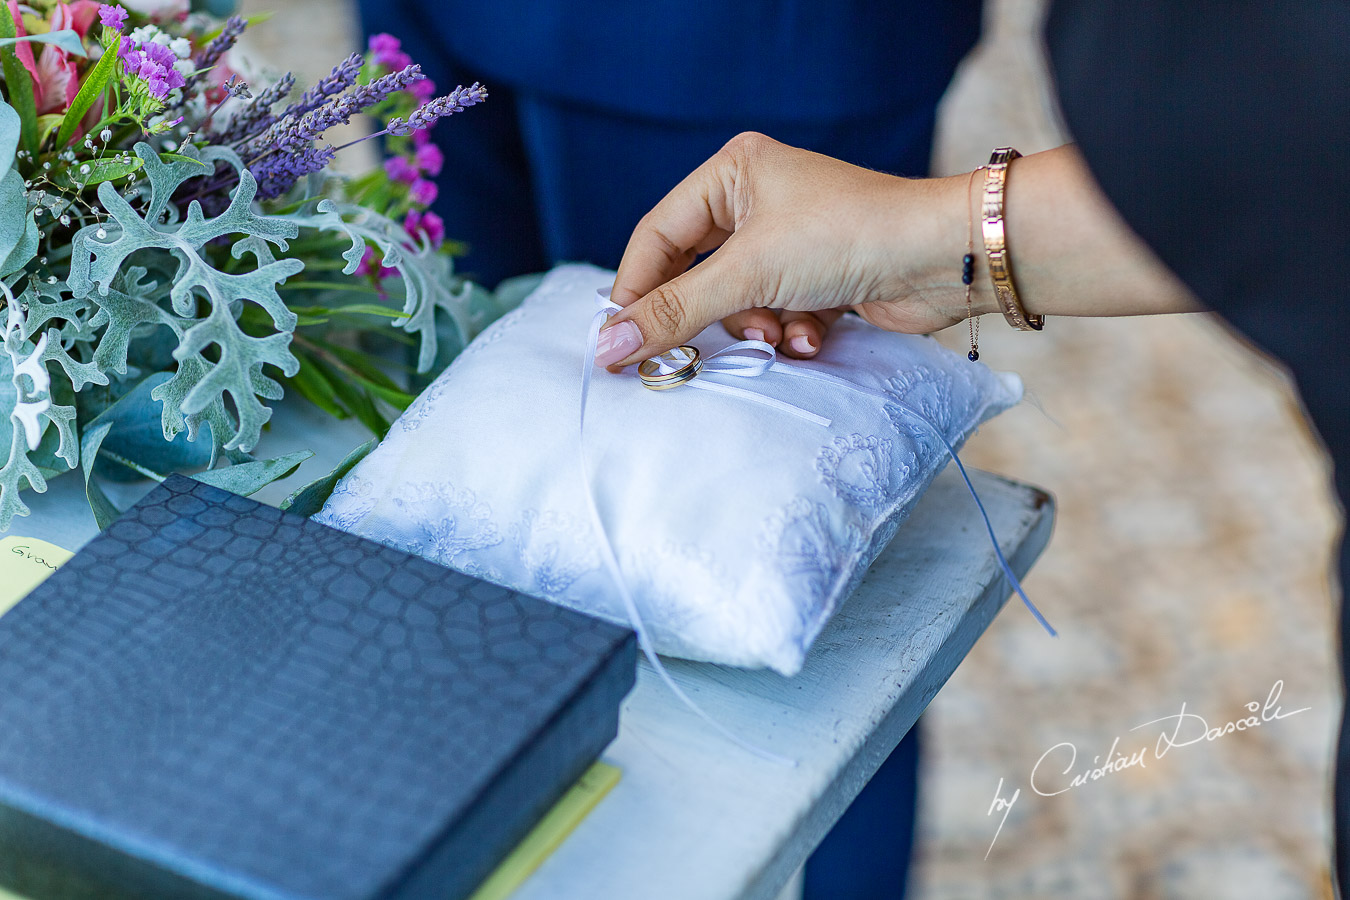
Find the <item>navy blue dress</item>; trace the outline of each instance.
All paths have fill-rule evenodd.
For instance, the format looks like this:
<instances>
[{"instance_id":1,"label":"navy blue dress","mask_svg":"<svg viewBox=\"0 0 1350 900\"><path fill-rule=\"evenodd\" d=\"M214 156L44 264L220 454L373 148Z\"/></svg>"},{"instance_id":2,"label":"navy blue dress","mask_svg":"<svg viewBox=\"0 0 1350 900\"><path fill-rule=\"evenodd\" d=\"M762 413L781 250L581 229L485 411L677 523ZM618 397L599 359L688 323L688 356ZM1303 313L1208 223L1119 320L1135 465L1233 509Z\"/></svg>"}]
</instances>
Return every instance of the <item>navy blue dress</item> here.
<instances>
[{"instance_id":1,"label":"navy blue dress","mask_svg":"<svg viewBox=\"0 0 1350 900\"><path fill-rule=\"evenodd\" d=\"M915 176L928 174L936 106L957 65L979 36L980 0L723 0L706 4L679 0L360 0L365 33L391 32L443 91L478 80L489 87L490 101L438 126L433 135L446 156L436 211L446 220L447 235L470 245L457 270L489 285L513 275L544 270L561 261L585 261L616 268L634 226L670 189L738 132L750 130L880 171ZM903 896L913 837L920 727L916 724L819 847L806 867L806 900L894 900Z\"/></svg>"}]
</instances>

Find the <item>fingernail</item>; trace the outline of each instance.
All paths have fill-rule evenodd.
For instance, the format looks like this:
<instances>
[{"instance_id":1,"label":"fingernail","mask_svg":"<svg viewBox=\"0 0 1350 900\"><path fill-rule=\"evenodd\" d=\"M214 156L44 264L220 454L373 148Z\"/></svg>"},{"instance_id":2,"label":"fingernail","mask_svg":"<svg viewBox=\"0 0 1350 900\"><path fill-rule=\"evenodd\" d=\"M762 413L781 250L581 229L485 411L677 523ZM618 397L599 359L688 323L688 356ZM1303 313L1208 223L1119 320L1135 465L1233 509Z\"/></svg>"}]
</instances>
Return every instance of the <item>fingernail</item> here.
<instances>
[{"instance_id":1,"label":"fingernail","mask_svg":"<svg viewBox=\"0 0 1350 900\"><path fill-rule=\"evenodd\" d=\"M600 330L598 337L595 364L599 366L608 366L628 356L642 346L643 340L638 328L632 321L624 321Z\"/></svg>"},{"instance_id":2,"label":"fingernail","mask_svg":"<svg viewBox=\"0 0 1350 900\"><path fill-rule=\"evenodd\" d=\"M765 332L761 329L752 327L744 329L744 339L762 341L765 339Z\"/></svg>"},{"instance_id":3,"label":"fingernail","mask_svg":"<svg viewBox=\"0 0 1350 900\"><path fill-rule=\"evenodd\" d=\"M811 342L809 336L803 334L793 337L790 341L790 345L793 350L801 354L813 353L816 349L815 345Z\"/></svg>"}]
</instances>

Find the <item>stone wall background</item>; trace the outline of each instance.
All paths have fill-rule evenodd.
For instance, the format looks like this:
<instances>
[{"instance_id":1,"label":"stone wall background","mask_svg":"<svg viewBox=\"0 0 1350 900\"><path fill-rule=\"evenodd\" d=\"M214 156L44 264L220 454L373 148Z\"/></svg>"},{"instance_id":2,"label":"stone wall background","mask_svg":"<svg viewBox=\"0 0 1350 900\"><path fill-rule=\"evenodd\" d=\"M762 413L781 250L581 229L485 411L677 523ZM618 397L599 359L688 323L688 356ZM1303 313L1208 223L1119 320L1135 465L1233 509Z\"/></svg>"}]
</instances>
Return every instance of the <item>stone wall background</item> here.
<instances>
[{"instance_id":1,"label":"stone wall background","mask_svg":"<svg viewBox=\"0 0 1350 900\"><path fill-rule=\"evenodd\" d=\"M1021 334L988 317L980 339L983 360L1024 377L1029 401L990 424L969 444L967 462L1048 488L1059 502L1058 533L1024 587L1062 634L1050 639L1014 598L926 712L920 834L911 895L923 900L966 898L1262 898L1329 897L1330 763L1338 715L1329 548L1339 520L1329 494L1327 468L1282 372L1246 348L1209 315L1050 322L1041 334ZM940 173L967 171L1001 144L1029 153L1062 143L1037 36L1044 0L991 0L984 39L967 60L944 103L934 168ZM1310 709L1250 731L1187 747L1057 796L1035 796L1027 781L1039 757L1061 741L1077 745L1079 772L1119 740L1118 754L1154 745L1159 727L1131 728L1187 709L1217 726L1247 714L1243 704L1262 700L1282 680L1284 710ZM275 10L272 21L251 30L250 55L312 83L357 42L351 9L341 0L244 0L244 11ZM999 816L987 814L1001 777L1004 797L1022 791L991 851ZM371 158L346 152L344 166L359 171ZM962 326L942 337L956 349L966 341Z\"/></svg>"}]
</instances>

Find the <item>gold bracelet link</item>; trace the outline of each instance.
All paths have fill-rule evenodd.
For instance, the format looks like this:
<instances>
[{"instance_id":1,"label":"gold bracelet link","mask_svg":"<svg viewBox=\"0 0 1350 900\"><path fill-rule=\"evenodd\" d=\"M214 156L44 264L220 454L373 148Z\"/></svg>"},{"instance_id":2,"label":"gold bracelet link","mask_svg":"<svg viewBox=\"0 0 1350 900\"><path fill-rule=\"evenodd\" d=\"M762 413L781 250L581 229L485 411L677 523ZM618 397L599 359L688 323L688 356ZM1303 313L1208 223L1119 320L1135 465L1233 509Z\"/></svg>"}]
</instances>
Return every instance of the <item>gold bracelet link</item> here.
<instances>
[{"instance_id":1,"label":"gold bracelet link","mask_svg":"<svg viewBox=\"0 0 1350 900\"><path fill-rule=\"evenodd\" d=\"M1009 166L1012 160L1022 155L1014 149L1006 147L993 150L987 168L982 209L982 233L992 282L1003 314L1010 325L1020 330L1042 330L1045 317L1027 315L1014 286L1004 220L1005 193Z\"/></svg>"}]
</instances>

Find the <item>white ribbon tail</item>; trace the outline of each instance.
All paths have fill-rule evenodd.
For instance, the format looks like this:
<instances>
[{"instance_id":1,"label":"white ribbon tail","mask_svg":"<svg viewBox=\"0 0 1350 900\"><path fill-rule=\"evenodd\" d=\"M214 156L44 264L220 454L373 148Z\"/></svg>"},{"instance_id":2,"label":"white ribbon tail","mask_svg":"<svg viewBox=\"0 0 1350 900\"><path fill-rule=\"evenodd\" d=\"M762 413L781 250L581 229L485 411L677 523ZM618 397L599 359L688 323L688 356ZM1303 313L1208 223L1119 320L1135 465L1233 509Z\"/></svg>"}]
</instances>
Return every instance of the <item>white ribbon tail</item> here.
<instances>
[{"instance_id":1,"label":"white ribbon tail","mask_svg":"<svg viewBox=\"0 0 1350 900\"><path fill-rule=\"evenodd\" d=\"M617 587L641 649L651 665L668 688L693 712L718 732L738 746L765 760L790 767L796 766L796 761L773 753L748 742L714 719L685 694L669 674L656 653L642 619L622 573L594 499L585 447L584 425L590 379L594 368L598 334L611 309L617 308L617 304L609 304L598 310L591 321L583 364L579 427L579 450L583 491L592 523L599 540L602 557Z\"/></svg>"}]
</instances>

